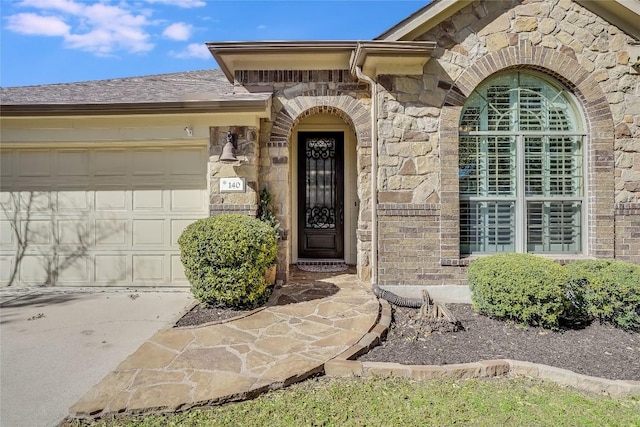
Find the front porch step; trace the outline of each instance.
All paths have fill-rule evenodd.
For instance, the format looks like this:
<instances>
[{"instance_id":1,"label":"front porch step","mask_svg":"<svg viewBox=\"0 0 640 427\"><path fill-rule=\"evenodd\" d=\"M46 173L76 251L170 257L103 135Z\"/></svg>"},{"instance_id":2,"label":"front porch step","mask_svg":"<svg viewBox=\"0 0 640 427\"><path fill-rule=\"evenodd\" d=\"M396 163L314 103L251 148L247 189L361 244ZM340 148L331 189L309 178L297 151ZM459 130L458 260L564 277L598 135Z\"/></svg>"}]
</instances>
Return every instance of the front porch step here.
<instances>
[{"instance_id":1,"label":"front porch step","mask_svg":"<svg viewBox=\"0 0 640 427\"><path fill-rule=\"evenodd\" d=\"M300 270L312 272L334 272L345 271L349 269L349 265L347 265L343 259L298 259L297 265Z\"/></svg>"}]
</instances>

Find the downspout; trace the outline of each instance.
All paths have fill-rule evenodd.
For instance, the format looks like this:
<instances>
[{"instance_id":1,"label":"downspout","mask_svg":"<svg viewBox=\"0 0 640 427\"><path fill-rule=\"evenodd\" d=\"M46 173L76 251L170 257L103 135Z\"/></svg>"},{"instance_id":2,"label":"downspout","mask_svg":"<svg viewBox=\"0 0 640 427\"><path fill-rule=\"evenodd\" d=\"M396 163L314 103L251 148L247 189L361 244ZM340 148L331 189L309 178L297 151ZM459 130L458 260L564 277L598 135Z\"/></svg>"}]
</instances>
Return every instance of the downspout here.
<instances>
[{"instance_id":1,"label":"downspout","mask_svg":"<svg viewBox=\"0 0 640 427\"><path fill-rule=\"evenodd\" d=\"M378 159L378 132L377 128L378 110L378 95L377 82L373 79L363 73L361 67L354 62L353 67L356 77L360 80L365 82L369 85L371 92L371 235L371 287L372 291L376 297L384 299L390 303L399 306L417 308L421 307L423 304L423 299L402 297L379 287L378 282L378 254L377 191Z\"/></svg>"}]
</instances>

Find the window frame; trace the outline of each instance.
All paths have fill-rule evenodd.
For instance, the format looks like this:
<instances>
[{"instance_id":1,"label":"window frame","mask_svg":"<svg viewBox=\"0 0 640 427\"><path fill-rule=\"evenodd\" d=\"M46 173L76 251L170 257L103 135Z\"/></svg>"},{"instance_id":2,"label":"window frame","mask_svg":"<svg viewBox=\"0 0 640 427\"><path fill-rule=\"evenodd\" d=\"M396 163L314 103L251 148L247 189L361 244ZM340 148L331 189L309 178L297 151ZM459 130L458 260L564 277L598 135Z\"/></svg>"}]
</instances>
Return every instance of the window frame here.
<instances>
[{"instance_id":1,"label":"window frame","mask_svg":"<svg viewBox=\"0 0 640 427\"><path fill-rule=\"evenodd\" d=\"M459 153L458 166L459 180L462 179L462 159L461 154L462 139L466 137L478 138L478 146L484 138L499 137L512 139L514 153L511 157L511 161L515 161L513 173L515 195L490 194L486 195L465 195L460 187L459 193L458 206L460 210L460 225L461 233L459 242L460 256L468 256L485 255L500 252L471 250L470 244L466 249L462 239L462 227L463 219L461 206L463 202L514 202L513 235L513 251L518 252L526 252L543 255L584 255L587 251L588 231L587 227L588 197L587 138L584 117L577 105L574 95L566 88L541 73L519 70L496 74L483 82L473 92L484 100L485 104L470 103L473 93L467 100L461 111L458 127L458 147ZM526 187L527 183L526 167L527 163L525 139L538 136L545 145L549 143L549 137L575 138L579 146L579 172L570 174L572 179L579 179L579 195L572 196L564 195L557 196L527 195ZM578 231L580 236L576 243L581 246L575 251L528 251L529 228L528 219L530 202L547 202L580 203ZM540 82L539 88L545 85L558 92L555 98L561 97L574 127L572 131L558 130L554 131L544 130L520 130L518 126L520 116L523 110L520 95L523 88L521 84L512 84L519 81L522 74ZM511 82L508 91L518 93L515 106L511 106L506 113L518 117L511 118L509 131L471 130L463 125L468 108L479 108L479 114L476 119L477 127L482 130L482 124L486 127L490 101L479 92L491 86L498 86L501 80ZM550 154L548 149L543 152L543 156ZM540 127L548 129L551 125L547 124ZM547 114L552 110L546 108ZM475 223L480 226L480 222Z\"/></svg>"}]
</instances>

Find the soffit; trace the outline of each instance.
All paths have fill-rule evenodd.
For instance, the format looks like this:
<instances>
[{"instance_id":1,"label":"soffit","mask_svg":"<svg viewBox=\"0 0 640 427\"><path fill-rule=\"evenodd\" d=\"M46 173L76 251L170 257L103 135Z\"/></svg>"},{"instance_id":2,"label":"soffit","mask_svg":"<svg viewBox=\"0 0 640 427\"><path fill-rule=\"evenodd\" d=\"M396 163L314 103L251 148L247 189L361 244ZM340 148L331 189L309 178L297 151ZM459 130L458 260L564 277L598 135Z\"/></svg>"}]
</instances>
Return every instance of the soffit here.
<instances>
[{"instance_id":1,"label":"soffit","mask_svg":"<svg viewBox=\"0 0 640 427\"><path fill-rule=\"evenodd\" d=\"M372 77L385 74L412 75L421 75L423 72L423 68L436 46L436 42L418 41L402 41L396 42L382 41L360 42L353 54L351 61L351 70L355 67L360 67L365 75Z\"/></svg>"},{"instance_id":2,"label":"soffit","mask_svg":"<svg viewBox=\"0 0 640 427\"><path fill-rule=\"evenodd\" d=\"M230 83L234 81L234 71L239 70L311 70L348 69L351 53L358 43L354 41L299 41L295 42L279 41L265 41L263 42L214 42L206 43L207 47L218 63Z\"/></svg>"}]
</instances>

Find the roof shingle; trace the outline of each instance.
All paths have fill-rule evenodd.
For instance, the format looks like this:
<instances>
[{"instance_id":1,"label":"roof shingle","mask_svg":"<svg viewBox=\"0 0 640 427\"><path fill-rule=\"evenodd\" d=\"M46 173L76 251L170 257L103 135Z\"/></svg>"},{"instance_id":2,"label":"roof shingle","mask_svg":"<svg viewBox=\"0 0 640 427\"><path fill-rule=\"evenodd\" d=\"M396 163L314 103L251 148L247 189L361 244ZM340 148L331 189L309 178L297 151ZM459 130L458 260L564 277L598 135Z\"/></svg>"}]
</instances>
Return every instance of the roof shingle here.
<instances>
[{"instance_id":1,"label":"roof shingle","mask_svg":"<svg viewBox=\"0 0 640 427\"><path fill-rule=\"evenodd\" d=\"M229 83L222 71L217 69L204 70L123 78L72 83L0 88L0 105L55 105L131 103L154 103L200 101L254 100L265 99L265 94L235 93L233 85Z\"/></svg>"}]
</instances>

